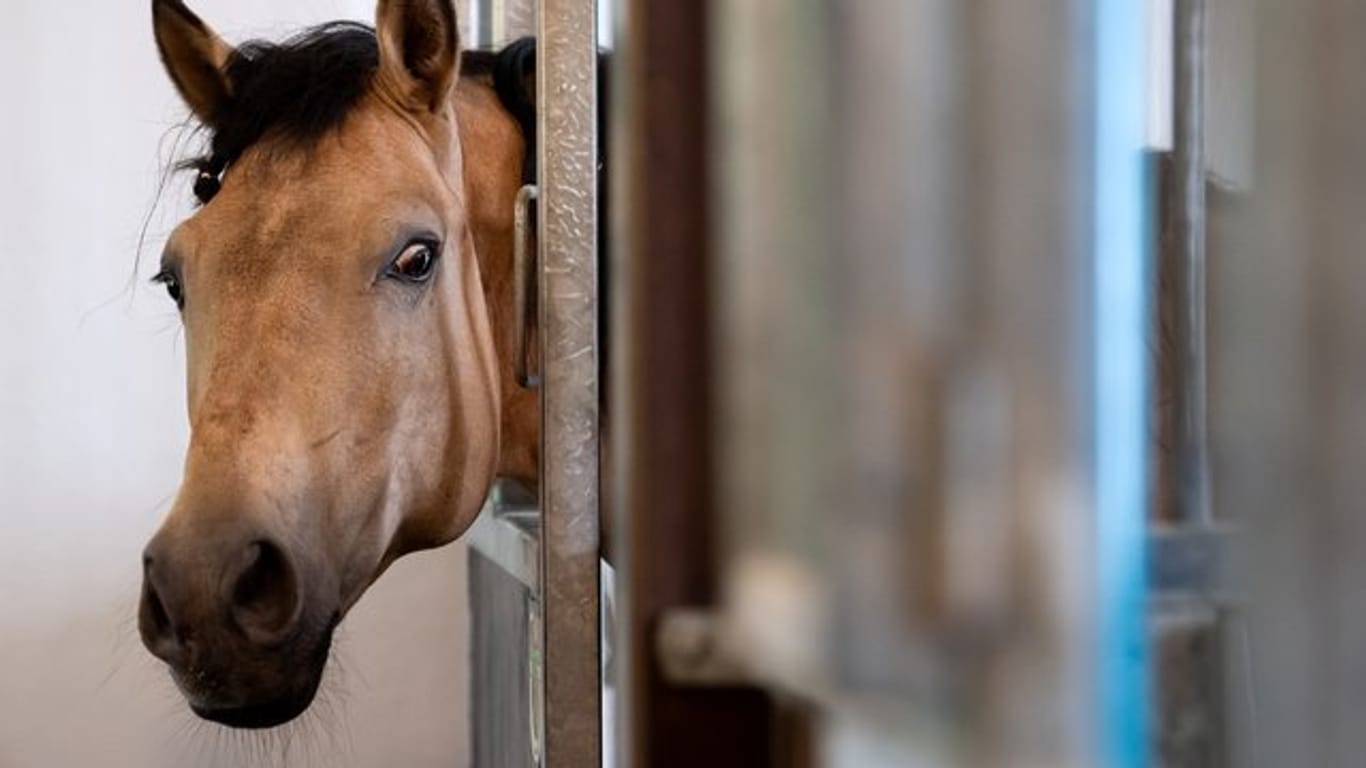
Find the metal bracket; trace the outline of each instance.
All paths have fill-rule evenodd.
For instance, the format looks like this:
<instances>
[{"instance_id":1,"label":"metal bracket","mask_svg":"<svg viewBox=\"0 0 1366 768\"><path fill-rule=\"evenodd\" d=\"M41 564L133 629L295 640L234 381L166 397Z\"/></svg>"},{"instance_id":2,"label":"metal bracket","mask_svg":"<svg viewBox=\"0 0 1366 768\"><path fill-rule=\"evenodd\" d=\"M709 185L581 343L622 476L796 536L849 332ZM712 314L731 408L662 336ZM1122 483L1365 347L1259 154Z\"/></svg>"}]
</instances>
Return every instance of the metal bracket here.
<instances>
[{"instance_id":1,"label":"metal bracket","mask_svg":"<svg viewBox=\"0 0 1366 768\"><path fill-rule=\"evenodd\" d=\"M514 273L516 354L516 374L519 385L528 389L538 388L542 382L539 373L531 373L530 352L534 345L531 336L531 319L539 311L535 301L538 289L536 249L533 242L535 229L533 225L534 207L538 197L538 188L532 184L526 184L518 190L514 212Z\"/></svg>"},{"instance_id":2,"label":"metal bracket","mask_svg":"<svg viewBox=\"0 0 1366 768\"><path fill-rule=\"evenodd\" d=\"M1236 534L1233 529L1224 526L1194 525L1152 529L1148 536L1149 591L1159 599L1182 595L1195 596L1213 602L1227 598L1229 584L1227 570L1228 549Z\"/></svg>"}]
</instances>

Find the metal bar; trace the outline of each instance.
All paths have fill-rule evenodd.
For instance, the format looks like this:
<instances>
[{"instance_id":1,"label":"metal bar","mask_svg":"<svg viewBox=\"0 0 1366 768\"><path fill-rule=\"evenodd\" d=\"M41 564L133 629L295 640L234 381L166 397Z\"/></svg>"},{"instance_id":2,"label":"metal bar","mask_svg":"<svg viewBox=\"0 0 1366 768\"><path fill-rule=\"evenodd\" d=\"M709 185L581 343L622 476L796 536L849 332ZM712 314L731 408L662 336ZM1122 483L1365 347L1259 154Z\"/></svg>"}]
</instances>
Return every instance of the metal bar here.
<instances>
[{"instance_id":1,"label":"metal bar","mask_svg":"<svg viewBox=\"0 0 1366 768\"><path fill-rule=\"evenodd\" d=\"M544 763L553 768L584 768L601 765L599 526L599 412L597 164L597 58L595 0L543 0L539 11L537 72L539 179L540 308L543 434L541 485L542 533L541 585L544 641Z\"/></svg>"},{"instance_id":2,"label":"metal bar","mask_svg":"<svg viewBox=\"0 0 1366 768\"><path fill-rule=\"evenodd\" d=\"M510 574L502 564L488 557L480 547L474 546L469 553L469 594L472 608L471 621L470 685L472 706L470 710L472 765L478 768L534 768L539 765L537 752L538 722L534 706L538 669L536 664L539 641L533 633L534 612L539 610L534 590Z\"/></svg>"},{"instance_id":3,"label":"metal bar","mask_svg":"<svg viewBox=\"0 0 1366 768\"><path fill-rule=\"evenodd\" d=\"M473 766L540 766L542 719L539 707L542 676L541 663L543 638L538 635L541 608L539 518L535 497L519 484L502 478L496 482L481 513L467 535L470 548L469 566L471 618L472 700L480 703L471 712Z\"/></svg>"},{"instance_id":4,"label":"metal bar","mask_svg":"<svg viewBox=\"0 0 1366 768\"><path fill-rule=\"evenodd\" d=\"M1153 730L1150 741L1153 758L1170 767L1228 765L1227 735L1229 716L1225 696L1211 692L1220 685L1225 611L1208 609L1196 621L1189 616L1188 602L1209 608L1219 601L1227 606L1230 587L1225 577L1229 532L1213 528L1207 410L1207 256L1212 215L1207 181L1210 176L1207 86L1211 36L1207 28L1212 0L1177 0L1172 7L1173 145L1169 163L1162 164L1163 221L1158 303L1161 358L1158 404L1159 427L1156 518L1164 525L1150 531L1147 562L1153 599L1150 611Z\"/></svg>"},{"instance_id":5,"label":"metal bar","mask_svg":"<svg viewBox=\"0 0 1366 768\"><path fill-rule=\"evenodd\" d=\"M505 0L485 0L490 6L486 12L487 21L480 25L487 30L488 37L480 42L491 46L501 43L504 39L504 31L506 20Z\"/></svg>"},{"instance_id":6,"label":"metal bar","mask_svg":"<svg viewBox=\"0 0 1366 768\"><path fill-rule=\"evenodd\" d=\"M469 545L521 583L534 594L539 593L540 576L539 514L533 498L525 491L501 479L496 485L479 517L471 528L468 535Z\"/></svg>"},{"instance_id":7,"label":"metal bar","mask_svg":"<svg viewBox=\"0 0 1366 768\"><path fill-rule=\"evenodd\" d=\"M1180 597L1160 597L1148 623L1153 682L1150 707L1152 722L1150 765L1166 768L1217 768L1228 765L1224 723L1225 612L1199 595L1188 594Z\"/></svg>"},{"instance_id":8,"label":"metal bar","mask_svg":"<svg viewBox=\"0 0 1366 768\"><path fill-rule=\"evenodd\" d=\"M514 254L515 332L517 347L515 366L518 384L524 388L540 387L541 379L540 374L531 372L530 356L532 341L530 330L530 312L534 310L533 297L538 285L537 276L537 263L533 250L532 227L533 206L538 196L537 186L529 184L522 187L517 194L514 212Z\"/></svg>"},{"instance_id":9,"label":"metal bar","mask_svg":"<svg viewBox=\"0 0 1366 768\"><path fill-rule=\"evenodd\" d=\"M497 5L497 0L476 0L470 4L468 13L470 34L466 45L472 49L484 48L491 45L494 12Z\"/></svg>"},{"instance_id":10,"label":"metal bar","mask_svg":"<svg viewBox=\"0 0 1366 768\"><path fill-rule=\"evenodd\" d=\"M1175 9L1175 113L1173 161L1175 177L1173 206L1179 258L1170 283L1177 299L1174 360L1176 384L1172 393L1176 412L1176 439L1174 449L1175 517L1182 522L1207 523L1211 521L1207 430L1206 231L1206 155L1205 138L1206 0L1178 0Z\"/></svg>"}]
</instances>

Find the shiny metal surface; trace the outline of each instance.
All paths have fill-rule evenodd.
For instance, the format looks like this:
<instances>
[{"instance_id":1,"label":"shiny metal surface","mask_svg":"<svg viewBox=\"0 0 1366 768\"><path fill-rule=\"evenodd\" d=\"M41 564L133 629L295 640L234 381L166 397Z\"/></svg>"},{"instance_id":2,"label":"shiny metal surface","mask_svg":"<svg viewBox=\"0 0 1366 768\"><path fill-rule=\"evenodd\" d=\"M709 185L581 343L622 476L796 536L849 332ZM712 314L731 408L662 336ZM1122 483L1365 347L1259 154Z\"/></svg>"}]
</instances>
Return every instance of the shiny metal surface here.
<instances>
[{"instance_id":1,"label":"shiny metal surface","mask_svg":"<svg viewBox=\"0 0 1366 768\"><path fill-rule=\"evenodd\" d=\"M1206 74L1207 46L1206 0L1175 0L1174 69L1175 117L1173 154L1175 179L1173 205L1180 260L1172 274L1172 288L1177 302L1173 343L1176 385L1171 393L1176 411L1174 513L1182 522L1209 523L1211 518L1207 423L1207 292L1206 287L1207 219Z\"/></svg>"},{"instance_id":2,"label":"shiny metal surface","mask_svg":"<svg viewBox=\"0 0 1366 768\"><path fill-rule=\"evenodd\" d=\"M540 577L539 516L534 500L521 488L512 486L508 481L499 480L479 516L467 535L469 544L535 594L539 591Z\"/></svg>"},{"instance_id":3,"label":"shiny metal surface","mask_svg":"<svg viewBox=\"0 0 1366 768\"><path fill-rule=\"evenodd\" d=\"M537 69L539 180L540 313L543 425L541 489L542 529L542 593L544 645L544 763L552 768L599 766L601 759L599 552L599 436L600 406L598 330L597 90L596 5L595 0L543 0L539 14Z\"/></svg>"},{"instance_id":4,"label":"shiny metal surface","mask_svg":"<svg viewBox=\"0 0 1366 768\"><path fill-rule=\"evenodd\" d=\"M485 556L481 548L473 545L468 553L471 614L470 693L471 765L476 767L531 768L535 765L535 707L537 673L533 654L539 642L533 619L540 612L535 593L498 563Z\"/></svg>"},{"instance_id":5,"label":"shiny metal surface","mask_svg":"<svg viewBox=\"0 0 1366 768\"><path fill-rule=\"evenodd\" d=\"M536 185L523 185L517 195L514 213L514 250L515 336L518 346L516 357L516 373L519 384L525 388L539 387L541 380L539 373L531 371L531 359L534 339L531 333L531 318L530 313L535 305L533 299L538 289L538 264L534 253L535 240L531 222L538 193Z\"/></svg>"}]
</instances>

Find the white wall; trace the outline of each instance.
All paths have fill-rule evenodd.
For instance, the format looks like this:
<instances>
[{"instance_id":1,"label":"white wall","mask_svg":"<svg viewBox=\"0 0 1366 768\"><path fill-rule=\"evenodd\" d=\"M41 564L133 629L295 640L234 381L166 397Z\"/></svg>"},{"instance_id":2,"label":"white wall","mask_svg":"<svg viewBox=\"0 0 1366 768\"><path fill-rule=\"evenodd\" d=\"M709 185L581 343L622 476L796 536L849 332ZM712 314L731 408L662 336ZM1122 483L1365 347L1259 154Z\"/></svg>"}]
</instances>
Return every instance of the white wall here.
<instances>
[{"instance_id":1,"label":"white wall","mask_svg":"<svg viewBox=\"0 0 1366 768\"><path fill-rule=\"evenodd\" d=\"M467 660L464 553L457 547L405 559L386 574L345 623L337 646L346 674L329 673L330 706L310 729L273 739L264 761L260 742L195 723L159 665L140 647L134 619L140 551L175 489L186 435L181 348L175 312L160 293L144 283L159 255L160 240L190 198L183 185L172 186L154 223L134 289L130 287L139 225L151 205L165 151L158 146L183 113L156 60L147 2L25 0L8 4L0 36L6 71L0 78L0 768L87 766L308 765L415 767L467 763ZM278 33L298 25L347 16L370 20L371 0L191 0L191 5L230 39Z\"/></svg>"}]
</instances>

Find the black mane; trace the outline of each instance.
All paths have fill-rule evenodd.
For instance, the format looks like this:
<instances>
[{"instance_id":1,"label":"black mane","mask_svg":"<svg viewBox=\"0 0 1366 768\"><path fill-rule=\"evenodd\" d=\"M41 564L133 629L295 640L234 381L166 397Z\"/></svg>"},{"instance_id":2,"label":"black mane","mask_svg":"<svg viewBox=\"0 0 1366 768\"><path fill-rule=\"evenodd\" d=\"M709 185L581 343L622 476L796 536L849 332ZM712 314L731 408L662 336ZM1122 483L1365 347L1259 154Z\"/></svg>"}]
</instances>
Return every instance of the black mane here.
<instances>
[{"instance_id":1,"label":"black mane","mask_svg":"<svg viewBox=\"0 0 1366 768\"><path fill-rule=\"evenodd\" d=\"M255 39L238 46L225 67L231 98L202 127L209 135L206 152L177 165L197 172L194 193L205 204L217 193L223 172L253 146L268 137L290 147L306 147L340 125L368 91L380 62L375 28L358 22L335 21L309 28L279 43ZM529 75L528 62L534 62L534 43L527 38L508 47L514 55L478 50L462 51L461 76L481 78L493 85L501 78L497 91L506 104L529 105L532 99L522 80ZM498 72L499 62L505 59L517 65L505 72ZM520 111L516 116L527 126Z\"/></svg>"},{"instance_id":2,"label":"black mane","mask_svg":"<svg viewBox=\"0 0 1366 768\"><path fill-rule=\"evenodd\" d=\"M232 97L204 126L209 133L208 152L182 164L199 172L194 191L201 202L207 202L217 191L222 172L251 147L267 136L297 146L308 145L339 126L369 89L379 62L378 45L373 27L353 22L333 22L312 27L280 43L256 40L239 45L225 69Z\"/></svg>"}]
</instances>

